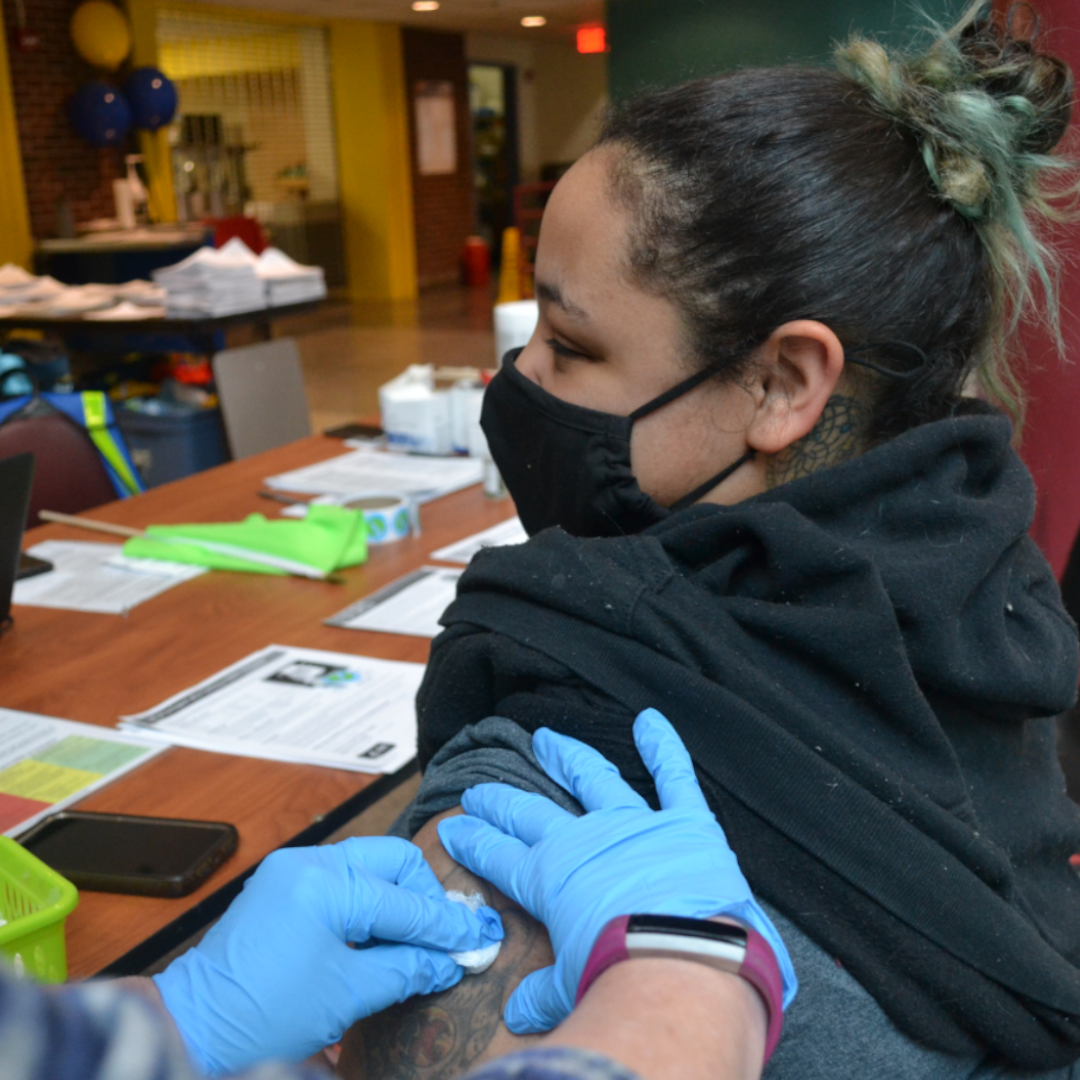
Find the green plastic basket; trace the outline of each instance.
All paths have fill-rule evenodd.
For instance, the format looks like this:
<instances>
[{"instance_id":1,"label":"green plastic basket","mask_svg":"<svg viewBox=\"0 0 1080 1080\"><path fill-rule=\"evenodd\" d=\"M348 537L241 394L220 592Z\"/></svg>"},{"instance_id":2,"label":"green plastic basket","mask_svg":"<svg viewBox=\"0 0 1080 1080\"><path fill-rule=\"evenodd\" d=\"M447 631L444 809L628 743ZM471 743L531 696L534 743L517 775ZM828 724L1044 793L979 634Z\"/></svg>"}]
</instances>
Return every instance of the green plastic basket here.
<instances>
[{"instance_id":1,"label":"green plastic basket","mask_svg":"<svg viewBox=\"0 0 1080 1080\"><path fill-rule=\"evenodd\" d=\"M65 938L65 919L79 901L75 886L9 838L0 836L0 918L6 920L6 925L0 926L0 953L7 957L17 973L29 975L43 983L61 983L67 978Z\"/></svg>"}]
</instances>

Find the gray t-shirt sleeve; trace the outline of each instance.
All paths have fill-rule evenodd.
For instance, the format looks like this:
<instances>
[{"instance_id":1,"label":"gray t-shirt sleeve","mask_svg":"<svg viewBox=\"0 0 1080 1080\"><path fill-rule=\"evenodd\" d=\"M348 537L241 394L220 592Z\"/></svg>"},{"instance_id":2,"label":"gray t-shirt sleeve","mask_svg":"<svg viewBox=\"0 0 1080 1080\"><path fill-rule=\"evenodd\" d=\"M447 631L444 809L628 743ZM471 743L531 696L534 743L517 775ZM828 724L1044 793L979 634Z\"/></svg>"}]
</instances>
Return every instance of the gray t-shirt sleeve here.
<instances>
[{"instance_id":1,"label":"gray t-shirt sleeve","mask_svg":"<svg viewBox=\"0 0 1080 1080\"><path fill-rule=\"evenodd\" d=\"M569 1047L542 1048L538 1047L519 1052L486 1064L468 1074L465 1080L641 1080L638 1075L612 1059L600 1054Z\"/></svg>"},{"instance_id":2,"label":"gray t-shirt sleeve","mask_svg":"<svg viewBox=\"0 0 1080 1080\"><path fill-rule=\"evenodd\" d=\"M920 1046L899 1030L858 981L789 920L765 902L761 903L786 944L799 979L800 991L786 1014L782 1038L763 1074L763 1080L993 1080L1080 1080L1080 1065L1038 1074L1011 1070L987 1061L949 1055ZM465 789L481 782L503 782L522 790L543 794L577 815L583 811L573 798L545 774L532 751L531 735L509 719L493 716L460 731L430 762L413 803L394 826L395 835L411 837L433 816L458 804Z\"/></svg>"},{"instance_id":3,"label":"gray t-shirt sleeve","mask_svg":"<svg viewBox=\"0 0 1080 1080\"><path fill-rule=\"evenodd\" d=\"M533 752L531 735L513 721L499 717L490 717L476 724L466 726L433 757L426 770L414 800L390 829L390 834L411 839L430 818L459 804L463 793L469 787L484 783L505 783L520 790L542 794L577 816L583 812L579 804L544 772Z\"/></svg>"}]
</instances>

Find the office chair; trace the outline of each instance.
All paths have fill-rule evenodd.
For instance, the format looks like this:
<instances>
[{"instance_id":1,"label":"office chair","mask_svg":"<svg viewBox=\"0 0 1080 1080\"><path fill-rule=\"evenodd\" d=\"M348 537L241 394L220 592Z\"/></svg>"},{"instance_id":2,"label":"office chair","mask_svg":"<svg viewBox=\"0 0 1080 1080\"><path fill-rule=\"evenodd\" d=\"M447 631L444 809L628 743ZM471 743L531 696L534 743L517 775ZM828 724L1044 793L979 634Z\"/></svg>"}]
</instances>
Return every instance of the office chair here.
<instances>
[{"instance_id":1,"label":"office chair","mask_svg":"<svg viewBox=\"0 0 1080 1080\"><path fill-rule=\"evenodd\" d=\"M37 514L43 509L72 514L115 500L117 495L98 451L87 434L69 419L44 405L37 409L33 403L27 409L0 425L0 459L26 452L34 454L35 464L27 523L28 528L41 524Z\"/></svg>"},{"instance_id":2,"label":"office chair","mask_svg":"<svg viewBox=\"0 0 1080 1080\"><path fill-rule=\"evenodd\" d=\"M234 459L240 459L312 434L298 348L294 339L284 338L272 341L218 352L211 360L227 436Z\"/></svg>"}]
</instances>

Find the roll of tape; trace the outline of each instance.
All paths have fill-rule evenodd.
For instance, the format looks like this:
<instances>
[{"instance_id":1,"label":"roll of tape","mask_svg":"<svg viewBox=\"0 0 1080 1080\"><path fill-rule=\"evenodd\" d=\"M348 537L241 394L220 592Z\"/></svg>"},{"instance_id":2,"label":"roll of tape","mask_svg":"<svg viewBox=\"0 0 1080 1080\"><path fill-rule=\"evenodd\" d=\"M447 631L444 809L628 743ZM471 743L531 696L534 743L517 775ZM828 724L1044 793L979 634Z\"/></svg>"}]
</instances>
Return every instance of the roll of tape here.
<instances>
[{"instance_id":1,"label":"roll of tape","mask_svg":"<svg viewBox=\"0 0 1080 1080\"><path fill-rule=\"evenodd\" d=\"M411 534L420 536L419 510L415 501L398 493L380 492L368 492L351 495L323 495L311 500L312 504L340 506L361 511L367 526L367 544L372 545L388 544L405 538ZM304 517L308 503L287 507L281 514L286 517Z\"/></svg>"},{"instance_id":2,"label":"roll of tape","mask_svg":"<svg viewBox=\"0 0 1080 1080\"><path fill-rule=\"evenodd\" d=\"M415 505L412 500L396 495L376 493L345 497L338 505L362 511L367 527L367 541L369 545L387 544L406 538L414 531L419 534Z\"/></svg>"}]
</instances>

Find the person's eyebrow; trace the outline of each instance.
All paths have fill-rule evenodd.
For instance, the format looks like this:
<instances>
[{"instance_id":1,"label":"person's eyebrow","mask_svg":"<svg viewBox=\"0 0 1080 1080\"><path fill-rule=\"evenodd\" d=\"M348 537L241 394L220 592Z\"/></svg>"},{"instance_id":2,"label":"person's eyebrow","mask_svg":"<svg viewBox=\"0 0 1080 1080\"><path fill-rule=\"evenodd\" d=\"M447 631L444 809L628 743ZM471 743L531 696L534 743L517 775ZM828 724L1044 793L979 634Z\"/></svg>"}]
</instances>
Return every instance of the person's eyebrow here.
<instances>
[{"instance_id":1,"label":"person's eyebrow","mask_svg":"<svg viewBox=\"0 0 1080 1080\"><path fill-rule=\"evenodd\" d=\"M535 287L538 298L557 306L572 318L585 321L589 319L588 313L568 299L556 285L544 282L538 282Z\"/></svg>"}]
</instances>

